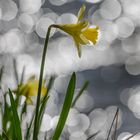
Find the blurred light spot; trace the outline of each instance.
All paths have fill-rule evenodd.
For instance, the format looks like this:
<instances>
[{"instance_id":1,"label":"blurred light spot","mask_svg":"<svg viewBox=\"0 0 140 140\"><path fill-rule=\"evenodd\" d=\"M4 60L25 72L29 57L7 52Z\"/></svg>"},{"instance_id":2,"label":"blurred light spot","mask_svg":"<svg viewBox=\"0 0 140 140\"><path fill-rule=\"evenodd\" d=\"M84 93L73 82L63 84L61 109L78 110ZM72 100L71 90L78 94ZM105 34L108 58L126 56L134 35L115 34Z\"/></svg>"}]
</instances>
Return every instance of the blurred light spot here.
<instances>
[{"instance_id":1,"label":"blurred light spot","mask_svg":"<svg viewBox=\"0 0 140 140\"><path fill-rule=\"evenodd\" d=\"M79 123L79 119L78 112L76 109L70 109L70 110L66 123L66 125L71 126L75 126Z\"/></svg>"},{"instance_id":2,"label":"blurred light spot","mask_svg":"<svg viewBox=\"0 0 140 140\"><path fill-rule=\"evenodd\" d=\"M51 118L48 114L44 114L44 117L43 115L41 126L40 131L45 132L50 130L51 128Z\"/></svg>"},{"instance_id":3,"label":"blurred light spot","mask_svg":"<svg viewBox=\"0 0 140 140\"><path fill-rule=\"evenodd\" d=\"M60 76L56 78L54 82L54 89L59 93L65 94L68 84L70 77L68 76Z\"/></svg>"},{"instance_id":4,"label":"blurred light spot","mask_svg":"<svg viewBox=\"0 0 140 140\"><path fill-rule=\"evenodd\" d=\"M125 63L125 68L129 74L134 75L139 75L140 73L140 57L138 56L129 56Z\"/></svg>"},{"instance_id":5,"label":"blurred light spot","mask_svg":"<svg viewBox=\"0 0 140 140\"><path fill-rule=\"evenodd\" d=\"M79 131L74 133L73 133L69 136L69 140L87 140L87 137L84 132Z\"/></svg>"},{"instance_id":6,"label":"blurred light spot","mask_svg":"<svg viewBox=\"0 0 140 140\"><path fill-rule=\"evenodd\" d=\"M43 18L39 18L41 19L37 22L36 27L36 32L41 38L45 38L47 33L48 27L52 24L54 24L54 20L53 22L50 18L41 17ZM55 29L53 28L51 31L51 36L55 33Z\"/></svg>"},{"instance_id":7,"label":"blurred light spot","mask_svg":"<svg viewBox=\"0 0 140 140\"><path fill-rule=\"evenodd\" d=\"M20 9L21 11L29 14L33 14L37 12L37 10L38 12L41 7L42 1L40 0L20 0L19 3Z\"/></svg>"},{"instance_id":8,"label":"blurred light spot","mask_svg":"<svg viewBox=\"0 0 140 140\"><path fill-rule=\"evenodd\" d=\"M68 130L70 134L71 132L71 134L79 131L79 130L83 132L85 132L87 129L88 131L88 129L90 125L90 121L87 115L80 113L82 114L77 114L77 117L79 117L77 125L73 126L68 126Z\"/></svg>"},{"instance_id":9,"label":"blurred light spot","mask_svg":"<svg viewBox=\"0 0 140 140\"><path fill-rule=\"evenodd\" d=\"M1 0L0 3L0 7L2 16L2 20L9 21L15 18L18 12L18 9L16 3L12 0Z\"/></svg>"},{"instance_id":10,"label":"blurred light spot","mask_svg":"<svg viewBox=\"0 0 140 140\"><path fill-rule=\"evenodd\" d=\"M86 0L87 2L92 3L98 3L104 0Z\"/></svg>"},{"instance_id":11,"label":"blurred light spot","mask_svg":"<svg viewBox=\"0 0 140 140\"><path fill-rule=\"evenodd\" d=\"M116 20L116 24L118 28L118 37L121 38L126 38L132 35L134 31L135 27L133 22L130 18L126 17L121 17Z\"/></svg>"},{"instance_id":12,"label":"blurred light spot","mask_svg":"<svg viewBox=\"0 0 140 140\"><path fill-rule=\"evenodd\" d=\"M55 129L59 120L59 116L54 116L51 121L51 126L53 130Z\"/></svg>"},{"instance_id":13,"label":"blurred light spot","mask_svg":"<svg viewBox=\"0 0 140 140\"><path fill-rule=\"evenodd\" d=\"M116 0L105 0L101 5L100 10L102 17L104 17L106 19L113 20L120 16L121 12L121 7L120 3Z\"/></svg>"},{"instance_id":14,"label":"blurred light spot","mask_svg":"<svg viewBox=\"0 0 140 140\"><path fill-rule=\"evenodd\" d=\"M18 24L20 28L23 32L29 33L33 31L33 27L35 23L34 22L33 18L31 16L27 14L21 14L18 21L19 21Z\"/></svg>"},{"instance_id":15,"label":"blurred light spot","mask_svg":"<svg viewBox=\"0 0 140 140\"><path fill-rule=\"evenodd\" d=\"M23 34L22 33L19 29L13 29L11 30L5 34L4 35L1 39L2 44L1 45L2 48L5 46L4 50L2 49L4 52L5 53L18 53L22 51L24 46Z\"/></svg>"},{"instance_id":16,"label":"blurred light spot","mask_svg":"<svg viewBox=\"0 0 140 140\"><path fill-rule=\"evenodd\" d=\"M125 140L131 136L132 134L128 132L124 132L120 134L119 135L117 139L118 140ZM134 140L132 137L130 140Z\"/></svg>"},{"instance_id":17,"label":"blurred light spot","mask_svg":"<svg viewBox=\"0 0 140 140\"><path fill-rule=\"evenodd\" d=\"M138 52L140 49L140 44L139 46L140 42L140 38L139 40L140 36L140 34L134 34L134 35L129 37L124 40L122 40L122 46L123 50L127 52L128 53L132 54Z\"/></svg>"},{"instance_id":18,"label":"blurred light spot","mask_svg":"<svg viewBox=\"0 0 140 140\"><path fill-rule=\"evenodd\" d=\"M88 91L84 91L83 93L77 101L75 105L76 108L81 112L87 113L88 112L92 109L94 105L94 101L93 97L90 96L87 92Z\"/></svg>"},{"instance_id":19,"label":"blurred light spot","mask_svg":"<svg viewBox=\"0 0 140 140\"><path fill-rule=\"evenodd\" d=\"M49 1L52 5L59 6L60 6L66 3L68 0L49 0Z\"/></svg>"}]
</instances>

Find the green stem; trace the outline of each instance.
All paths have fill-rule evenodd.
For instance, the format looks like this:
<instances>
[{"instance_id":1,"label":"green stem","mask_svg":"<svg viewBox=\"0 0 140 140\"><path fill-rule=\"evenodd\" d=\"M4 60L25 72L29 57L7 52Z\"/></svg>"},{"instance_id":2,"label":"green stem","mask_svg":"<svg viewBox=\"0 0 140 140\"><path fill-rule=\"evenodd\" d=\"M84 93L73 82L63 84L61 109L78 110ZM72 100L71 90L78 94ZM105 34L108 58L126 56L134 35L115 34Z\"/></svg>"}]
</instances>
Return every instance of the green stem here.
<instances>
[{"instance_id":1,"label":"green stem","mask_svg":"<svg viewBox=\"0 0 140 140\"><path fill-rule=\"evenodd\" d=\"M51 30L51 29L53 26L54 25L50 25L47 32L45 43L44 47L43 52L42 58L40 71L39 84L38 89L37 100L36 104L35 119L34 127L33 136L33 140L37 140L38 132L38 122L39 108L40 104L41 92L42 82L43 78L44 68L45 63L46 55L48 44L50 34Z\"/></svg>"}]
</instances>

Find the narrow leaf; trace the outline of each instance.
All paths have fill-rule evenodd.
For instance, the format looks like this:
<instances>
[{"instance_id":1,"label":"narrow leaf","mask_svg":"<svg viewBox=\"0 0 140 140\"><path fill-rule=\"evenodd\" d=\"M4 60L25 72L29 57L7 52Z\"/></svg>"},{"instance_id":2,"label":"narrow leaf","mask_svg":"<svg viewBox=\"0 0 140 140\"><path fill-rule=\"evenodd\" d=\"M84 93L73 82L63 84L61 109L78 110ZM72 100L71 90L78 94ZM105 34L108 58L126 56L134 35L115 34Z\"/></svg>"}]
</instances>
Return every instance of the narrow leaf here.
<instances>
[{"instance_id":1,"label":"narrow leaf","mask_svg":"<svg viewBox=\"0 0 140 140\"><path fill-rule=\"evenodd\" d=\"M60 116L58 123L55 130L54 134L52 138L52 140L58 140L61 134L65 124L69 111L71 107L72 102L74 93L76 80L76 76L75 73L73 73L70 80L67 90L64 102Z\"/></svg>"},{"instance_id":2,"label":"narrow leaf","mask_svg":"<svg viewBox=\"0 0 140 140\"><path fill-rule=\"evenodd\" d=\"M16 137L16 140L22 140L22 133L21 129L20 122L17 110L16 111L16 106L12 93L10 89L9 90L9 94L11 103L11 107L13 115L13 123L14 127L13 125L15 134Z\"/></svg>"},{"instance_id":3,"label":"narrow leaf","mask_svg":"<svg viewBox=\"0 0 140 140\"><path fill-rule=\"evenodd\" d=\"M111 124L111 126L109 130L108 137L107 135L107 140L109 140L109 138L111 131L113 127L114 121L115 121L119 111L119 108L117 108L117 110L114 116L113 120Z\"/></svg>"},{"instance_id":4,"label":"narrow leaf","mask_svg":"<svg viewBox=\"0 0 140 140\"><path fill-rule=\"evenodd\" d=\"M83 85L78 94L74 100L72 104L72 107L74 107L77 101L82 94L84 90L86 90L89 84L89 82L87 81L85 81L84 85Z\"/></svg>"}]
</instances>

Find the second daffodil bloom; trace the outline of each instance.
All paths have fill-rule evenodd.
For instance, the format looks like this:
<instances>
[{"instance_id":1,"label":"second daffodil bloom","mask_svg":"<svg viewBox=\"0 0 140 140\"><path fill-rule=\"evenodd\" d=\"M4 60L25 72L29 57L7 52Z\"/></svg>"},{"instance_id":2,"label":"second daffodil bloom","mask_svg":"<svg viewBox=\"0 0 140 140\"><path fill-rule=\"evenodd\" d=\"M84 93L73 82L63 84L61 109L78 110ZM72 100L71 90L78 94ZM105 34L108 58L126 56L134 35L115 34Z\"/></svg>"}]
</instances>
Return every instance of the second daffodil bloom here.
<instances>
[{"instance_id":1,"label":"second daffodil bloom","mask_svg":"<svg viewBox=\"0 0 140 140\"><path fill-rule=\"evenodd\" d=\"M84 15L86 7L84 6L86 5L82 5L82 6L79 11L78 14L78 19L77 23L73 24L56 25L53 26L62 30L72 36L76 45L79 57L81 57L81 45L85 45L93 43L91 44L95 45L97 43L98 37L99 29L98 27L92 28L94 27L90 27L90 23L87 21L83 20Z\"/></svg>"},{"instance_id":2,"label":"second daffodil bloom","mask_svg":"<svg viewBox=\"0 0 140 140\"><path fill-rule=\"evenodd\" d=\"M28 83L22 84L20 85L19 88L14 91L15 93L18 92L20 94L25 96L26 98L27 105L28 104L33 104L33 102L31 98L31 97L36 96L37 96L38 86L38 80L35 79L35 77L31 77L27 82ZM46 92L47 94L47 89L44 85L45 82L43 80L43 84L41 90L41 95L42 97L45 96Z\"/></svg>"}]
</instances>

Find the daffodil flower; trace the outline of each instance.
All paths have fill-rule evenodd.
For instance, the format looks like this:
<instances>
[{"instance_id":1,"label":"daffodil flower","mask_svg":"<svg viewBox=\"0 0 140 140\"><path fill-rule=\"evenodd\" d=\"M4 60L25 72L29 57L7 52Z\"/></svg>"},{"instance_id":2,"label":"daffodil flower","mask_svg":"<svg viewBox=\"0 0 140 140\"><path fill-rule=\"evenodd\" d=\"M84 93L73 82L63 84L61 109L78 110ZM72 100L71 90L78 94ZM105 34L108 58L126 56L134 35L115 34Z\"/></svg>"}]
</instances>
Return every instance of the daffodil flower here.
<instances>
[{"instance_id":1,"label":"daffodil flower","mask_svg":"<svg viewBox=\"0 0 140 140\"><path fill-rule=\"evenodd\" d=\"M84 6L86 5L82 5L82 6L79 11L78 14L78 18L77 23L73 24L56 25L53 26L62 30L72 36L72 38L73 38L76 45L79 57L81 57L81 45L94 44L94 46L97 42L98 38L98 32L99 28L98 27L92 28L94 27L90 27L90 25L88 21L84 21L83 19L86 7Z\"/></svg>"},{"instance_id":2,"label":"daffodil flower","mask_svg":"<svg viewBox=\"0 0 140 140\"><path fill-rule=\"evenodd\" d=\"M28 104L33 104L33 102L31 98L33 96L37 96L38 86L38 80L35 79L35 77L31 77L27 82L28 83L22 84L18 87L19 88L14 91L15 93L18 92L20 94L25 96L26 98L27 105ZM45 96L45 95L47 91L47 89L44 85L45 82L43 80L43 84L41 90L41 95L42 97Z\"/></svg>"}]
</instances>

